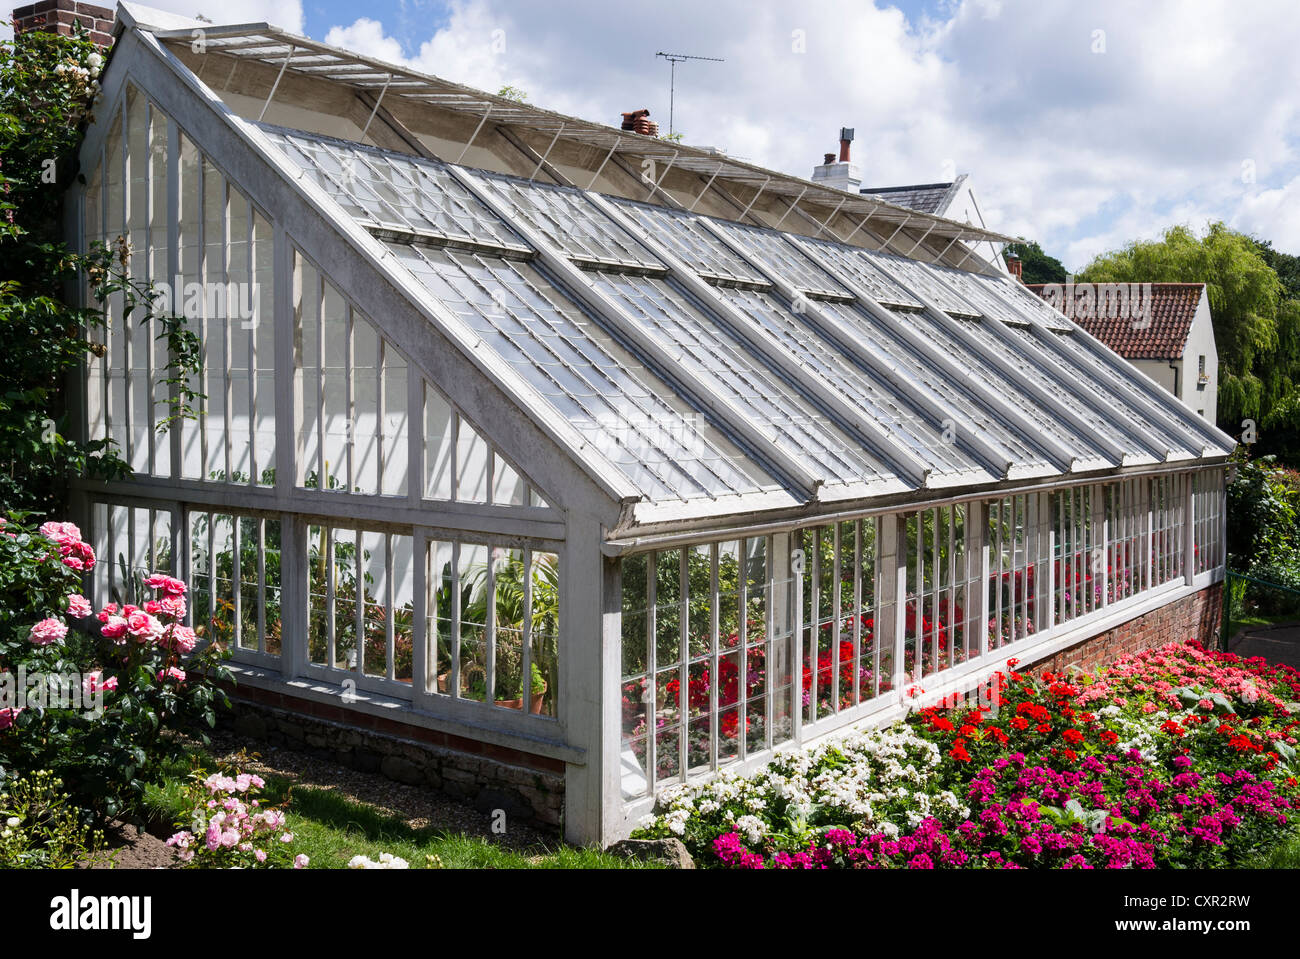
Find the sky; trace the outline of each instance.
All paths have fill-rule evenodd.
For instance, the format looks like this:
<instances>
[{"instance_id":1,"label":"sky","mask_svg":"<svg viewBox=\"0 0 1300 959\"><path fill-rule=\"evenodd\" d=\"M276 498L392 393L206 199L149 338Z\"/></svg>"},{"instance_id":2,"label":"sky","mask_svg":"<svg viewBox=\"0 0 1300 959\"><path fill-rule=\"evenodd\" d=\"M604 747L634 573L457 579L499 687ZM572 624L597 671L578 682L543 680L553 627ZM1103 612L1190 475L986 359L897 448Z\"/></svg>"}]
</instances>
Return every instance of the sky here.
<instances>
[{"instance_id":1,"label":"sky","mask_svg":"<svg viewBox=\"0 0 1300 959\"><path fill-rule=\"evenodd\" d=\"M969 173L988 227L1036 241L1075 271L1099 254L1183 223L1201 232L1212 219L1271 241L1280 250L1300 254L1300 81L1300 5L1291 0L1093 0L1086 4L1056 0L803 0L655 0L651 4L586 0L368 0L152 0L152 6L222 22L268 21L308 36L493 92L507 83L525 91L532 104L615 125L621 112L646 106L667 132L670 69L656 51L720 57L726 62L687 62L677 67L675 125L689 144L714 146L764 166L807 177L825 152L835 151L840 126L856 128L853 154L867 187L934 182Z\"/></svg>"}]
</instances>

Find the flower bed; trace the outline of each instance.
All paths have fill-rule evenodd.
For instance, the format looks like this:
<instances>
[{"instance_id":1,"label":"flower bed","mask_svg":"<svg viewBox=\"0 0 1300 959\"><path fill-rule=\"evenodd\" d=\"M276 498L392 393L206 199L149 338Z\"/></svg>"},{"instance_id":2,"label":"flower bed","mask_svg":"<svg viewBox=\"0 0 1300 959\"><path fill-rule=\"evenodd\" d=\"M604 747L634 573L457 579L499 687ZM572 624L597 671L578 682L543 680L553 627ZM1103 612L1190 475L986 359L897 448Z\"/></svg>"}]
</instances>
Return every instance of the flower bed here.
<instances>
[{"instance_id":1,"label":"flower bed","mask_svg":"<svg viewBox=\"0 0 1300 959\"><path fill-rule=\"evenodd\" d=\"M1034 867L1092 868L1215 867L1238 865L1282 839L1293 829L1300 793L1295 746L1300 719L1300 672L1205 650L1192 641L1125 657L1093 676L1017 673L1015 660L995 676L993 704L925 709L888 728L857 732L805 751L782 755L750 778L733 775L668 790L636 837L680 837L702 866L743 868Z\"/></svg>"}]
</instances>

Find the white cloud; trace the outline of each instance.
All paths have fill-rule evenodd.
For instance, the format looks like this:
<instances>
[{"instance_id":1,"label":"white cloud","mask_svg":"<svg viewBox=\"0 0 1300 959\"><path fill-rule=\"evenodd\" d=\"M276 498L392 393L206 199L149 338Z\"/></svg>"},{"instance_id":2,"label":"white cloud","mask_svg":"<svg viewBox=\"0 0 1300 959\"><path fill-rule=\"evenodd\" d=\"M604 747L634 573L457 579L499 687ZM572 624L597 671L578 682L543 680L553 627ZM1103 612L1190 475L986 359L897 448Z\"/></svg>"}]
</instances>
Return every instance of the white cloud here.
<instances>
[{"instance_id":1,"label":"white cloud","mask_svg":"<svg viewBox=\"0 0 1300 959\"><path fill-rule=\"evenodd\" d=\"M677 67L676 125L692 143L718 146L762 164L804 176L834 144L839 125L856 127L854 154L869 185L934 181L948 162L973 175L989 225L1038 240L1076 269L1094 254L1182 221L1200 229L1212 217L1269 236L1281 248L1300 249L1300 222L1290 214L1300 196L1300 155L1296 148L1300 110L1290 92L1300 86L1300 61L1290 49L1300 30L1300 6L1281 0L1246 5L1208 0L1161 0L1136 7L1122 0L1104 0L1084 6L1012 0L963 0L943 6L937 16L910 22L896 7L811 0L797 7L754 0L659 0L653 5L618 5L586 0L540 4L502 0L456 0L439 27L421 36L407 1L389 26L368 17L331 29L326 40L490 91L508 83L523 88L534 104L614 124L623 110L645 106L667 128L669 66L653 56L659 50L723 57L725 64L689 62ZM1245 161L1252 163L1257 184L1241 182Z\"/></svg>"}]
</instances>

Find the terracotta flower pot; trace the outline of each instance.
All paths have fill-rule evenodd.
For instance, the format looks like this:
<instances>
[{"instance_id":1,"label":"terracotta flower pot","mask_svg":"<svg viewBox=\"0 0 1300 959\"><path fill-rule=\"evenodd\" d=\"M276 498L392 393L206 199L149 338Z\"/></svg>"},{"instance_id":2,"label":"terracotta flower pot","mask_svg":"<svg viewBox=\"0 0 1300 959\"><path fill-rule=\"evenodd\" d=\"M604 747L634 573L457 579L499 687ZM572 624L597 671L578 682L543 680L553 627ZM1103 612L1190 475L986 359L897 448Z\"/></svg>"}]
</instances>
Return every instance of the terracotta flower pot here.
<instances>
[{"instance_id":1,"label":"terracotta flower pot","mask_svg":"<svg viewBox=\"0 0 1300 959\"><path fill-rule=\"evenodd\" d=\"M541 692L531 694L530 701L530 712L533 714L541 714L546 690L545 683ZM506 708L517 709L521 709L523 704L522 698L511 700L496 700L495 705Z\"/></svg>"}]
</instances>

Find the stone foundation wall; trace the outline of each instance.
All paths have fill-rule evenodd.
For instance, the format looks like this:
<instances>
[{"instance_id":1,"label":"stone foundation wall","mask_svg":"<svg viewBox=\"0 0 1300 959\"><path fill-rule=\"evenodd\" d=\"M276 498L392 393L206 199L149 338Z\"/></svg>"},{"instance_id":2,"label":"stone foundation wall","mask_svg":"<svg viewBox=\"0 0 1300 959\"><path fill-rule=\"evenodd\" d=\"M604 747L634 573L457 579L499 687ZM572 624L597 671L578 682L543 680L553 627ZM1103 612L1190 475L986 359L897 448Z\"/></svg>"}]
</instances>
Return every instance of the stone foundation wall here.
<instances>
[{"instance_id":1,"label":"stone foundation wall","mask_svg":"<svg viewBox=\"0 0 1300 959\"><path fill-rule=\"evenodd\" d=\"M396 781L429 788L468 802L485 813L502 808L507 817L557 829L562 824L564 791L564 762L362 713L251 687L230 689L235 711L222 717L222 724L251 745L265 744L317 756L360 771L380 773Z\"/></svg>"},{"instance_id":2,"label":"stone foundation wall","mask_svg":"<svg viewBox=\"0 0 1300 959\"><path fill-rule=\"evenodd\" d=\"M1114 661L1122 655L1135 653L1171 642L1182 642L1195 637L1207 648L1218 648L1222 619L1223 584L1217 583L1186 597L1158 608L1081 642L1041 659L1026 658L1025 665L1032 664L1036 671L1042 669L1061 671L1072 665L1087 671Z\"/></svg>"}]
</instances>

